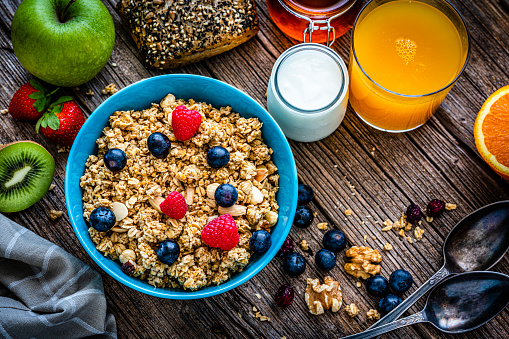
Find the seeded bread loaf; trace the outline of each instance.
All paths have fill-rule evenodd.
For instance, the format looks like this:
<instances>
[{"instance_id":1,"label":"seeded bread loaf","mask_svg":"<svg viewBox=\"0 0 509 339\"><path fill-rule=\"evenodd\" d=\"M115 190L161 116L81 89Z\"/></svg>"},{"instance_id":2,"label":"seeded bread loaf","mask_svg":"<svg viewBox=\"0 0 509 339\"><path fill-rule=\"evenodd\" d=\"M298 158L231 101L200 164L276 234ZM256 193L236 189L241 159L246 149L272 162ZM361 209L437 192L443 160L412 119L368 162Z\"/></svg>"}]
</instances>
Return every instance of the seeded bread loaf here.
<instances>
[{"instance_id":1,"label":"seeded bread loaf","mask_svg":"<svg viewBox=\"0 0 509 339\"><path fill-rule=\"evenodd\" d=\"M258 32L258 20L253 0L121 0L118 4L118 11L132 36L147 66L154 68L172 68L198 61L229 50L248 40Z\"/></svg>"}]
</instances>

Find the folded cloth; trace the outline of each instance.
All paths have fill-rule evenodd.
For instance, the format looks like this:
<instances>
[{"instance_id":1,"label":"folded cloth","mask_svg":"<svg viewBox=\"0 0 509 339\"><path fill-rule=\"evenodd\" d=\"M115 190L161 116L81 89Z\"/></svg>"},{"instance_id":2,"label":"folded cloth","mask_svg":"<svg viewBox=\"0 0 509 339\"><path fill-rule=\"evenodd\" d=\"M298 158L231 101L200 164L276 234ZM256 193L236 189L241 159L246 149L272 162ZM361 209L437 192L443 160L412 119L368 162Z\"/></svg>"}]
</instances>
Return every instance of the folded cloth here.
<instances>
[{"instance_id":1,"label":"folded cloth","mask_svg":"<svg viewBox=\"0 0 509 339\"><path fill-rule=\"evenodd\" d=\"M81 261L54 244L44 239L0 214L0 337L11 338L116 338L116 324L114 316L106 312L107 307L101 278L99 274Z\"/></svg>"}]
</instances>

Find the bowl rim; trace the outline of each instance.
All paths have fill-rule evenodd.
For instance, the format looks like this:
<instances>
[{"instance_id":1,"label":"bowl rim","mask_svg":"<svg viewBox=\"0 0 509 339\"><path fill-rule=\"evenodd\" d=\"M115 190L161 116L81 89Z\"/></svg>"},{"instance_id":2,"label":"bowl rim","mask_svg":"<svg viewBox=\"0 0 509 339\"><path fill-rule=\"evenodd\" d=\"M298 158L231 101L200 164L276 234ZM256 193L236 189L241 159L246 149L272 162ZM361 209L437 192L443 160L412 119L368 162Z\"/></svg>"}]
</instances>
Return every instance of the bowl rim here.
<instances>
[{"instance_id":1,"label":"bowl rim","mask_svg":"<svg viewBox=\"0 0 509 339\"><path fill-rule=\"evenodd\" d=\"M74 143L69 153L64 178L64 188L66 207L73 230L81 245L96 264L107 274L122 284L139 292L149 295L161 298L179 300L187 300L198 299L218 295L238 287L252 278L268 265L282 245L288 235L292 225L294 216L292 212L284 225L283 236L269 248L257 262L257 266L254 270L234 283L230 278L220 285L211 285L212 289L185 290L177 291L159 287L147 287L131 281L111 270L98 257L100 254L102 260L103 254L98 252L95 246L89 246L84 238L84 233L78 230L76 221L70 207L70 182L69 163L77 151L78 145ZM298 179L297 174L297 170L293 153L286 137L277 123L264 107L249 95L236 87L225 82L209 77L193 74L177 73L175 74L167 74L146 78L133 83L120 90L108 98L95 109L86 120L76 137L76 139L82 135L91 123L90 116L107 105L110 101L114 101L119 94L129 88L142 85L142 83L156 81L162 78L169 78L188 77L200 80L210 81L220 86L224 86L228 87L240 95L244 95L252 105L256 105L266 113L268 118L283 137L283 147L289 150L290 162L288 177L295 183L295 194L297 191ZM290 202L290 211L294 211L297 206L297 193ZM114 262L112 258L106 257L109 261ZM134 278L141 282L140 278Z\"/></svg>"}]
</instances>

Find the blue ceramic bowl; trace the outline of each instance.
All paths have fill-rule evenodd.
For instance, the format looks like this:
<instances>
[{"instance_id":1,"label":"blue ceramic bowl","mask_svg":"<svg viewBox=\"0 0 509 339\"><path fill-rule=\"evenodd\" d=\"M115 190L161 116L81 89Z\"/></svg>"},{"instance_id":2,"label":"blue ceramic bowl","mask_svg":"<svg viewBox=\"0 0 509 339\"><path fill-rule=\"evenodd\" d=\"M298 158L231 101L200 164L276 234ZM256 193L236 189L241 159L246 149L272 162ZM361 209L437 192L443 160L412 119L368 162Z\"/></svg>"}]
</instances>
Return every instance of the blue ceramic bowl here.
<instances>
[{"instance_id":1,"label":"blue ceramic bowl","mask_svg":"<svg viewBox=\"0 0 509 339\"><path fill-rule=\"evenodd\" d=\"M111 276L125 285L143 293L163 298L174 299L195 299L217 295L234 288L249 280L269 263L282 245L291 227L297 202L297 178L295 162L289 145L281 129L263 107L245 93L223 82L202 76L183 74L173 74L154 77L137 82L121 90L102 103L87 120L77 136L69 155L65 175L65 196L68 213L74 230L79 240L86 251L99 266ZM88 233L88 227L83 217L82 190L79 185L80 177L84 174L86 161L89 155L97 153L96 139L102 136L102 129L108 125L108 120L111 114L119 110L141 110L150 107L151 103L159 103L168 93L172 93L178 98L188 99L192 98L199 102L203 101L212 104L215 108L230 106L243 117L257 117L263 122L262 133L265 143L274 151L273 160L279 170L279 190L276 197L279 205L279 220L272 232L272 246L265 254L252 256L249 264L243 271L235 274L223 284L216 286L211 286L194 291L186 291L181 289L157 288L140 279L123 274L119 262L110 259L97 250Z\"/></svg>"}]
</instances>

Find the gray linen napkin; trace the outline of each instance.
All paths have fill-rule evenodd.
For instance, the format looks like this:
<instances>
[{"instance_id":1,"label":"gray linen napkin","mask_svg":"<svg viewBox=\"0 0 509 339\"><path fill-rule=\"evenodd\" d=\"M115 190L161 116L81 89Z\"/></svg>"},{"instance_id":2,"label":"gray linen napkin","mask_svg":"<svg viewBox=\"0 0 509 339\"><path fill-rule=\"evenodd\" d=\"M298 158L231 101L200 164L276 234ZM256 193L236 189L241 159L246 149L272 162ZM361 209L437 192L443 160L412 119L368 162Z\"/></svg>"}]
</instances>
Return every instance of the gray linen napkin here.
<instances>
[{"instance_id":1,"label":"gray linen napkin","mask_svg":"<svg viewBox=\"0 0 509 339\"><path fill-rule=\"evenodd\" d=\"M81 261L54 244L44 239L0 214L0 338L83 338L87 337L100 338L116 338L116 323L114 317L106 312L106 302L101 278L99 274Z\"/></svg>"}]
</instances>

